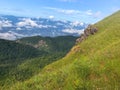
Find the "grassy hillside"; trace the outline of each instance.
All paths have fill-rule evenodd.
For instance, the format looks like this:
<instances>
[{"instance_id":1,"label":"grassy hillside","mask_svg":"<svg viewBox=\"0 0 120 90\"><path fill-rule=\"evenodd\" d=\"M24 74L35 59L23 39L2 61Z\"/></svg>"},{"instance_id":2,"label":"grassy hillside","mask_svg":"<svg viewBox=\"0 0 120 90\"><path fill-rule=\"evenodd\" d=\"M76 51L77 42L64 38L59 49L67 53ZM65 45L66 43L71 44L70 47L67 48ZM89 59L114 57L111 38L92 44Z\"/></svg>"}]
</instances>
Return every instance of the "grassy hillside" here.
<instances>
[{"instance_id":1,"label":"grassy hillside","mask_svg":"<svg viewBox=\"0 0 120 90\"><path fill-rule=\"evenodd\" d=\"M46 37L34 36L36 37L31 37L20 39L18 43L18 40L16 41L0 40L0 87L7 86L8 86L17 82L18 81L22 82L28 79L37 74L41 71L42 68L51 63L57 60L58 60L64 56L70 49L75 43L76 37L68 36L55 37L55 38ZM41 46L38 45L39 43L39 41L41 41L43 42L39 44L42 45L43 46L41 50ZM40 46L38 48L34 47L34 45L36 45ZM49 49L46 49L46 45L44 48L45 43ZM29 42L30 44L27 43Z\"/></svg>"},{"instance_id":2,"label":"grassy hillside","mask_svg":"<svg viewBox=\"0 0 120 90\"><path fill-rule=\"evenodd\" d=\"M37 75L26 81L22 83L19 82L11 87L10 89L13 90L61 90L120 90L120 47L120 11L118 11L118 12L114 14L95 24L99 31L94 35L89 36L87 39L72 48L70 52L62 59L47 66Z\"/></svg>"}]
</instances>

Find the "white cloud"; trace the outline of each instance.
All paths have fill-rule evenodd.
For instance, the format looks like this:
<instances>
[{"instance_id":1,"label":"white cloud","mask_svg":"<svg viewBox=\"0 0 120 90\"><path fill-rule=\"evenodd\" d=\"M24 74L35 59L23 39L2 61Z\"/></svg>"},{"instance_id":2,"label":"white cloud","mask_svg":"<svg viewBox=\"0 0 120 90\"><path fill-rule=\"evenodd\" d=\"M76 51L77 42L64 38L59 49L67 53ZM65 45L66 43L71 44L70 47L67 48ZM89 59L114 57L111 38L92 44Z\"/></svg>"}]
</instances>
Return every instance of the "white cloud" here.
<instances>
[{"instance_id":1,"label":"white cloud","mask_svg":"<svg viewBox=\"0 0 120 90\"><path fill-rule=\"evenodd\" d=\"M50 26L46 25L39 25L38 28L48 28Z\"/></svg>"},{"instance_id":2,"label":"white cloud","mask_svg":"<svg viewBox=\"0 0 120 90\"><path fill-rule=\"evenodd\" d=\"M104 14L100 11L86 10L82 10L84 11L81 10L75 9L64 9L60 8L48 7L43 7L43 8L55 13L57 13L54 15L59 15L60 18L66 20L78 20L82 22L90 23L94 23L100 20L101 18L102 20L103 15Z\"/></svg>"},{"instance_id":3,"label":"white cloud","mask_svg":"<svg viewBox=\"0 0 120 90\"><path fill-rule=\"evenodd\" d=\"M86 14L95 18L100 18L102 13L100 12L102 11L93 12L92 10L88 10L87 12L86 10Z\"/></svg>"},{"instance_id":4,"label":"white cloud","mask_svg":"<svg viewBox=\"0 0 120 90\"><path fill-rule=\"evenodd\" d=\"M64 9L51 7L44 7L45 9L52 10L58 13L67 15L71 15L72 18L73 16L76 17L80 16L81 17L90 17L88 18L92 17L96 18L100 18L102 13L99 11L93 12L95 11L89 10L83 11L71 9Z\"/></svg>"},{"instance_id":5,"label":"white cloud","mask_svg":"<svg viewBox=\"0 0 120 90\"><path fill-rule=\"evenodd\" d=\"M58 22L55 24L59 25L63 25L63 23Z\"/></svg>"},{"instance_id":6,"label":"white cloud","mask_svg":"<svg viewBox=\"0 0 120 90\"><path fill-rule=\"evenodd\" d=\"M73 26L78 26L79 25L83 26L84 24L84 23L77 21L73 22L70 24Z\"/></svg>"},{"instance_id":7,"label":"white cloud","mask_svg":"<svg viewBox=\"0 0 120 90\"><path fill-rule=\"evenodd\" d=\"M22 21L17 23L17 26L20 27L28 26L29 28L29 26L34 27L38 27L38 24L34 21L29 18L24 18Z\"/></svg>"},{"instance_id":8,"label":"white cloud","mask_svg":"<svg viewBox=\"0 0 120 90\"><path fill-rule=\"evenodd\" d=\"M16 30L23 30L19 27L17 27Z\"/></svg>"},{"instance_id":9,"label":"white cloud","mask_svg":"<svg viewBox=\"0 0 120 90\"><path fill-rule=\"evenodd\" d=\"M92 10L88 10L87 12L86 10L86 14L92 16L90 15L94 15L93 14Z\"/></svg>"},{"instance_id":10,"label":"white cloud","mask_svg":"<svg viewBox=\"0 0 120 90\"><path fill-rule=\"evenodd\" d=\"M23 18L21 22L19 22L16 24L17 28L15 29L19 30L23 30L20 28L23 27L27 28L27 29L36 27L37 28L50 28L51 27L56 28L56 26L46 25L38 24L34 21L29 18ZM50 16L51 19L55 17L54 16Z\"/></svg>"},{"instance_id":11,"label":"white cloud","mask_svg":"<svg viewBox=\"0 0 120 90\"><path fill-rule=\"evenodd\" d=\"M4 20L0 21L0 29L2 29L4 27L12 27L13 26L11 22L12 21L7 20Z\"/></svg>"},{"instance_id":12,"label":"white cloud","mask_svg":"<svg viewBox=\"0 0 120 90\"><path fill-rule=\"evenodd\" d=\"M84 29L80 30L72 29L65 29L61 31L63 32L73 34L79 34L79 35L83 33L84 31Z\"/></svg>"},{"instance_id":13,"label":"white cloud","mask_svg":"<svg viewBox=\"0 0 120 90\"><path fill-rule=\"evenodd\" d=\"M43 7L46 9L55 11L60 13L67 14L80 14L82 12L78 10L68 9L55 8L51 7Z\"/></svg>"},{"instance_id":14,"label":"white cloud","mask_svg":"<svg viewBox=\"0 0 120 90\"><path fill-rule=\"evenodd\" d=\"M57 11L65 14L77 14L81 12L77 10L61 10L63 9Z\"/></svg>"},{"instance_id":15,"label":"white cloud","mask_svg":"<svg viewBox=\"0 0 120 90\"><path fill-rule=\"evenodd\" d=\"M17 37L9 33L0 33L0 38L3 39L9 39L7 40L11 39L15 39Z\"/></svg>"},{"instance_id":16,"label":"white cloud","mask_svg":"<svg viewBox=\"0 0 120 90\"><path fill-rule=\"evenodd\" d=\"M50 19L54 19L55 17L51 15L52 16L49 16Z\"/></svg>"},{"instance_id":17,"label":"white cloud","mask_svg":"<svg viewBox=\"0 0 120 90\"><path fill-rule=\"evenodd\" d=\"M5 33L0 33L0 37L1 39L14 40L18 37L26 37L24 35L20 34L10 31ZM16 36L17 36L17 37L16 38Z\"/></svg>"}]
</instances>

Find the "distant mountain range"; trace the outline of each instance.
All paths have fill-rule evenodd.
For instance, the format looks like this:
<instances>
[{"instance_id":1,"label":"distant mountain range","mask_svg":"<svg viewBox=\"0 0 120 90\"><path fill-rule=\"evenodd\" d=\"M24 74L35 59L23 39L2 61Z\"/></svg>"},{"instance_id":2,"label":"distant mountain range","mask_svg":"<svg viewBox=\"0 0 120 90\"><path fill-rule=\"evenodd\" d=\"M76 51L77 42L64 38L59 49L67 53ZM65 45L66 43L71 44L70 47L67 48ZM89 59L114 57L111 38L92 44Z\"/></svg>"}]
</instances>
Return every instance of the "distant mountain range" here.
<instances>
[{"instance_id":1,"label":"distant mountain range","mask_svg":"<svg viewBox=\"0 0 120 90\"><path fill-rule=\"evenodd\" d=\"M88 24L81 22L75 21L77 22L63 21L51 19L40 18L36 18L22 17L21 17L9 15L0 15L0 38L5 39L13 40L24 37L37 36L47 36L51 37L60 36L65 36L69 35L76 36L80 35L87 26Z\"/></svg>"}]
</instances>

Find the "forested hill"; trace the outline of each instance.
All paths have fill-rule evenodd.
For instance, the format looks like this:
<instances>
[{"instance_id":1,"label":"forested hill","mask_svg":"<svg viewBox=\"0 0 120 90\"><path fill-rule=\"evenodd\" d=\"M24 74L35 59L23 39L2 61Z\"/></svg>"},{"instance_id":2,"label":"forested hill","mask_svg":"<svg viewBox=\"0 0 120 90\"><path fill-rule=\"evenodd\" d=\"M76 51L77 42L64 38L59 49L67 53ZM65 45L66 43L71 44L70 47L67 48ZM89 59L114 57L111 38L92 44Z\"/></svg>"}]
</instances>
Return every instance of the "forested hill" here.
<instances>
[{"instance_id":1,"label":"forested hill","mask_svg":"<svg viewBox=\"0 0 120 90\"><path fill-rule=\"evenodd\" d=\"M78 37L70 36L65 36L51 37L44 37L38 36L34 36L32 37L28 37L16 40L16 42L21 43L23 44L32 46L40 50L41 50L45 51L49 53L58 52L65 52L65 53L69 51L75 43L75 42Z\"/></svg>"},{"instance_id":2,"label":"forested hill","mask_svg":"<svg viewBox=\"0 0 120 90\"><path fill-rule=\"evenodd\" d=\"M0 62L6 62L7 64L7 61L13 60L10 62L14 62L14 60L19 59L24 59L36 57L41 54L45 52L41 52L40 54L40 51L33 47L28 45L19 44L13 41L11 41L0 39Z\"/></svg>"}]
</instances>

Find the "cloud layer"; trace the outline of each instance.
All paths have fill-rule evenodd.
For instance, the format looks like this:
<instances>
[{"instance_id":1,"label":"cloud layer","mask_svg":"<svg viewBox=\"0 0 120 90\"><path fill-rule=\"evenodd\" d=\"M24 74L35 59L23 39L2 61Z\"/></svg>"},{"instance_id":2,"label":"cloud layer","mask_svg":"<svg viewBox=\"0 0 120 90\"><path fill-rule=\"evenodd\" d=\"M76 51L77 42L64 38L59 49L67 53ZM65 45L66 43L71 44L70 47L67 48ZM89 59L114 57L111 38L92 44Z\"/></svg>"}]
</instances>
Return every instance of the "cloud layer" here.
<instances>
[{"instance_id":1,"label":"cloud layer","mask_svg":"<svg viewBox=\"0 0 120 90\"><path fill-rule=\"evenodd\" d=\"M12 21L7 20L4 20L0 21L0 29L2 29L4 27L12 27L13 26L11 22Z\"/></svg>"},{"instance_id":2,"label":"cloud layer","mask_svg":"<svg viewBox=\"0 0 120 90\"><path fill-rule=\"evenodd\" d=\"M17 26L20 27L29 26L34 27L38 27L37 23L29 18L25 18L23 19L22 20L22 21L17 23Z\"/></svg>"},{"instance_id":3,"label":"cloud layer","mask_svg":"<svg viewBox=\"0 0 120 90\"><path fill-rule=\"evenodd\" d=\"M79 34L79 35L83 33L84 31L84 29L82 30L70 29L65 29L61 31L64 31L62 32L73 34Z\"/></svg>"}]
</instances>

